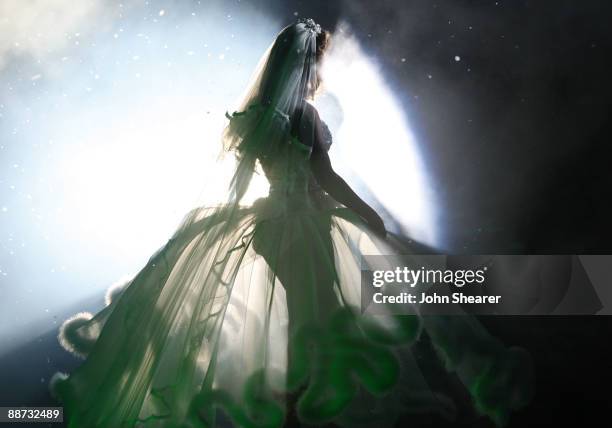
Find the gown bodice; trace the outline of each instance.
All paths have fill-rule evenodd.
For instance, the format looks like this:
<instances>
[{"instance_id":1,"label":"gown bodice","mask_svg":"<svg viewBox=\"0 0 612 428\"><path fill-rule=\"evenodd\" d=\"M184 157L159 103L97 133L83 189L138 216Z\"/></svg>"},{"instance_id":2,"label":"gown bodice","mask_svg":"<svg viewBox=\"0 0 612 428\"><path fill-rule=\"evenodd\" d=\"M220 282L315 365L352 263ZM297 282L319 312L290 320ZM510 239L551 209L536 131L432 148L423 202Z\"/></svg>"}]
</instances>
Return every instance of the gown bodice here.
<instances>
[{"instance_id":1,"label":"gown bodice","mask_svg":"<svg viewBox=\"0 0 612 428\"><path fill-rule=\"evenodd\" d=\"M270 184L270 196L276 196L283 195L287 196L292 195L304 195L309 193L322 191L313 175L309 163L313 148L299 140L297 136L291 136L285 145L273 156L262 157L260 160L264 173ZM323 127L322 132L324 137L323 144L323 148L328 151L332 142L331 134L326 124L321 122Z\"/></svg>"}]
</instances>

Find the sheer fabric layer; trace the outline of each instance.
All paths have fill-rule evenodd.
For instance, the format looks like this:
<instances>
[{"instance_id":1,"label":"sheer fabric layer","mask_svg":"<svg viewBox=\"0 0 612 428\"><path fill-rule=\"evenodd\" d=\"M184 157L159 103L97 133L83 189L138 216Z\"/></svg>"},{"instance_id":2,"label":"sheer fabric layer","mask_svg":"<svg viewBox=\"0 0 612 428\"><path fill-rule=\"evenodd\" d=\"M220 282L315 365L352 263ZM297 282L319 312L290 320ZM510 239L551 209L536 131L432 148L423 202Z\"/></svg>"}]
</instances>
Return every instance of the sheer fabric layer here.
<instances>
[{"instance_id":1,"label":"sheer fabric layer","mask_svg":"<svg viewBox=\"0 0 612 428\"><path fill-rule=\"evenodd\" d=\"M451 404L430 390L416 362L410 345L425 331L448 371L455 371L474 398L478 411L503 424L510 411L524 403L521 373L527 373L525 360L520 352L506 349L469 317L420 318L410 313L400 316L367 316L360 311L361 258L365 254L390 254L397 251L375 236L355 213L339 205L317 187L308 163L312 148L303 142L315 141L315 122L306 117L307 101L316 87L316 32L302 22L284 29L264 56L239 112L232 114L224 135L224 147L236 151L238 163L230 187L230 202L217 208L197 208L188 214L174 235L121 291L112 293L108 306L94 316L78 316L63 325L60 340L67 349L87 358L73 374L54 383L56 394L64 403L70 427L212 427L216 426L279 427L292 417L286 410L295 409L298 422L313 425L331 422L345 426L391 427L403 412L452 412ZM270 194L247 208L239 204L259 163L270 183ZM409 247L398 250L409 254Z\"/></svg>"},{"instance_id":2,"label":"sheer fabric layer","mask_svg":"<svg viewBox=\"0 0 612 428\"><path fill-rule=\"evenodd\" d=\"M87 359L79 369L56 387L70 414L70 426L214 426L218 408L239 426L281 426L284 417L286 393L299 391L304 398L300 404L300 417L305 420L329 419L338 416L355 397L359 383L379 394L392 389L399 369L392 347L416 338L419 321L408 318L398 330L363 318L359 312L360 255L380 252L383 244L367 232L358 217L320 192L286 193L286 185L278 182L270 195L247 208L224 207L195 209L188 215L176 233L114 300L91 319L80 324L71 339ZM322 392L337 394L322 399ZM341 374L345 362L349 372Z\"/></svg>"},{"instance_id":3,"label":"sheer fabric layer","mask_svg":"<svg viewBox=\"0 0 612 428\"><path fill-rule=\"evenodd\" d=\"M369 232L361 220L320 191L287 193L279 182L277 190L248 208L224 207L197 209L188 214L177 232L113 301L90 320L82 320L72 333L72 343L88 359L67 379L57 383L56 390L65 405L71 427L206 427L221 426L280 427L286 419L287 398L294 396L299 421L311 424L330 422L346 426L390 426L405 412L439 412L452 415L453 404L430 390L411 352L411 343L425 330L448 369L456 372L473 396L479 410L502 424L510 410L521 405L526 398L523 387L528 363L522 353L507 349L488 335L472 318L396 316L365 317L360 310L360 266L362 254L390 254L393 250Z\"/></svg>"}]
</instances>

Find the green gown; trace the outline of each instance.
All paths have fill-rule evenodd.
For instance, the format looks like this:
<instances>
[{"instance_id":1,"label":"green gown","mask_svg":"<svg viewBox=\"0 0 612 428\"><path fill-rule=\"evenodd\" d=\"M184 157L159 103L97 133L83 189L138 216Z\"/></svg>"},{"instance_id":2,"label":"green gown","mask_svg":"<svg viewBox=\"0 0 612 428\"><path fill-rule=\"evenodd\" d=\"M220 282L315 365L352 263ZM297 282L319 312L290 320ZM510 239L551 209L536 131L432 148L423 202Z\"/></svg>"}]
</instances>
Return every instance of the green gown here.
<instances>
[{"instance_id":1,"label":"green gown","mask_svg":"<svg viewBox=\"0 0 612 428\"><path fill-rule=\"evenodd\" d=\"M86 358L72 374L54 376L52 389L65 408L69 428L171 427L196 428L229 426L275 428L287 424L391 427L401 415L413 412L437 412L452 416L453 404L431 389L414 356L413 345L426 335L432 343L441 364L460 379L473 398L477 410L502 425L511 411L526 402L525 377L529 367L523 352L507 348L491 336L471 317L419 317L413 312L402 315L369 315L360 311L362 255L373 254L411 253L410 249L394 247L375 235L356 213L336 202L315 184L310 162L312 148L290 131L292 123L313 125L301 118L306 100L317 85L317 50L321 29L311 20L300 21L283 29L263 58L240 111L232 115L224 139L225 147L240 154L231 189L234 196L226 205L197 208L188 213L172 237L96 316L83 313L63 323L59 340L69 350ZM247 206L238 204L258 163L270 184L270 194Z\"/></svg>"},{"instance_id":2,"label":"green gown","mask_svg":"<svg viewBox=\"0 0 612 428\"><path fill-rule=\"evenodd\" d=\"M105 308L90 319L78 318L65 326L62 339L69 348L87 357L83 364L68 377L59 379L53 387L65 406L70 427L202 427L222 426L279 427L284 423L288 396L297 395L298 420L311 424L329 422L349 426L383 426L392 424L400 414L412 411L452 412L452 404L430 390L411 354L411 345L423 332L431 336L447 369L456 371L473 394L482 412L503 423L508 408L517 404L498 399L499 387L494 378L521 362L468 317L421 319L414 315L368 318L359 311L361 255L391 253L391 247L373 234L356 214L337 203L313 183L309 163L310 149L293 137L276 159L264 159L261 164L271 185L269 195L248 207L232 205L191 210L173 236Z\"/></svg>"}]
</instances>

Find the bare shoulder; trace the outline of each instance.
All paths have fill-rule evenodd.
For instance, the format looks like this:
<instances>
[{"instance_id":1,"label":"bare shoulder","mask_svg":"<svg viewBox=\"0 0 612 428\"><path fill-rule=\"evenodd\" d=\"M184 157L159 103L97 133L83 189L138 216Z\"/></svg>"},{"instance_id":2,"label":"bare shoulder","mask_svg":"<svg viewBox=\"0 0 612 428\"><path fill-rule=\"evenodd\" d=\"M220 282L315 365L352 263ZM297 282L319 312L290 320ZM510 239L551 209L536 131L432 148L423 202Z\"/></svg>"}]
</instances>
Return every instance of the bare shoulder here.
<instances>
[{"instance_id":1,"label":"bare shoulder","mask_svg":"<svg viewBox=\"0 0 612 428\"><path fill-rule=\"evenodd\" d=\"M318 111L315 106L311 103L309 102L305 102L304 105L305 105L304 110L304 114L311 122L313 124L316 126L320 121L320 119Z\"/></svg>"},{"instance_id":2,"label":"bare shoulder","mask_svg":"<svg viewBox=\"0 0 612 428\"><path fill-rule=\"evenodd\" d=\"M307 102L298 110L294 119L292 133L297 136L300 141L304 144L312 147L316 145L316 141L319 134L320 122L319 114L315 106Z\"/></svg>"}]
</instances>

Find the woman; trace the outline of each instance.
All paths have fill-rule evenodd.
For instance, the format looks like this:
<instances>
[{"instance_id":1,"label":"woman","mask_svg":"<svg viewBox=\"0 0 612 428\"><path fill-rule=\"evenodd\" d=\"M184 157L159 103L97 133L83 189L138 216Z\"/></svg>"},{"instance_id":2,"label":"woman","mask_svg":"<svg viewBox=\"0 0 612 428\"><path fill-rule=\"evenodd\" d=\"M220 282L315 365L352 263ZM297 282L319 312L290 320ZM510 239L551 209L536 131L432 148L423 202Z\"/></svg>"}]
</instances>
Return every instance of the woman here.
<instances>
[{"instance_id":1,"label":"woman","mask_svg":"<svg viewBox=\"0 0 612 428\"><path fill-rule=\"evenodd\" d=\"M139 426L188 427L233 426L274 427L297 424L392 425L400 414L410 411L449 411L450 404L430 391L410 352L410 345L425 329L449 369L455 370L472 393L481 412L502 423L509 409L523 403L515 394L501 394L494 376L509 372L503 364L518 360L468 318L458 321L447 318L420 319L414 315L367 317L358 309L361 255L390 253L383 221L332 169L327 152L332 137L310 102L320 83L318 67L330 37L313 20L302 20L282 30L263 58L243 103L230 119L223 138L225 149L236 153L237 165L230 187L230 200L223 206L196 209L189 213L173 237L121 291L110 296L107 307L94 316L77 316L63 324L59 340L68 349L87 358L71 376L57 376L52 387L64 404L70 427L124 427ZM255 171L260 167L271 185L269 195L246 207L239 204Z\"/></svg>"}]
</instances>

